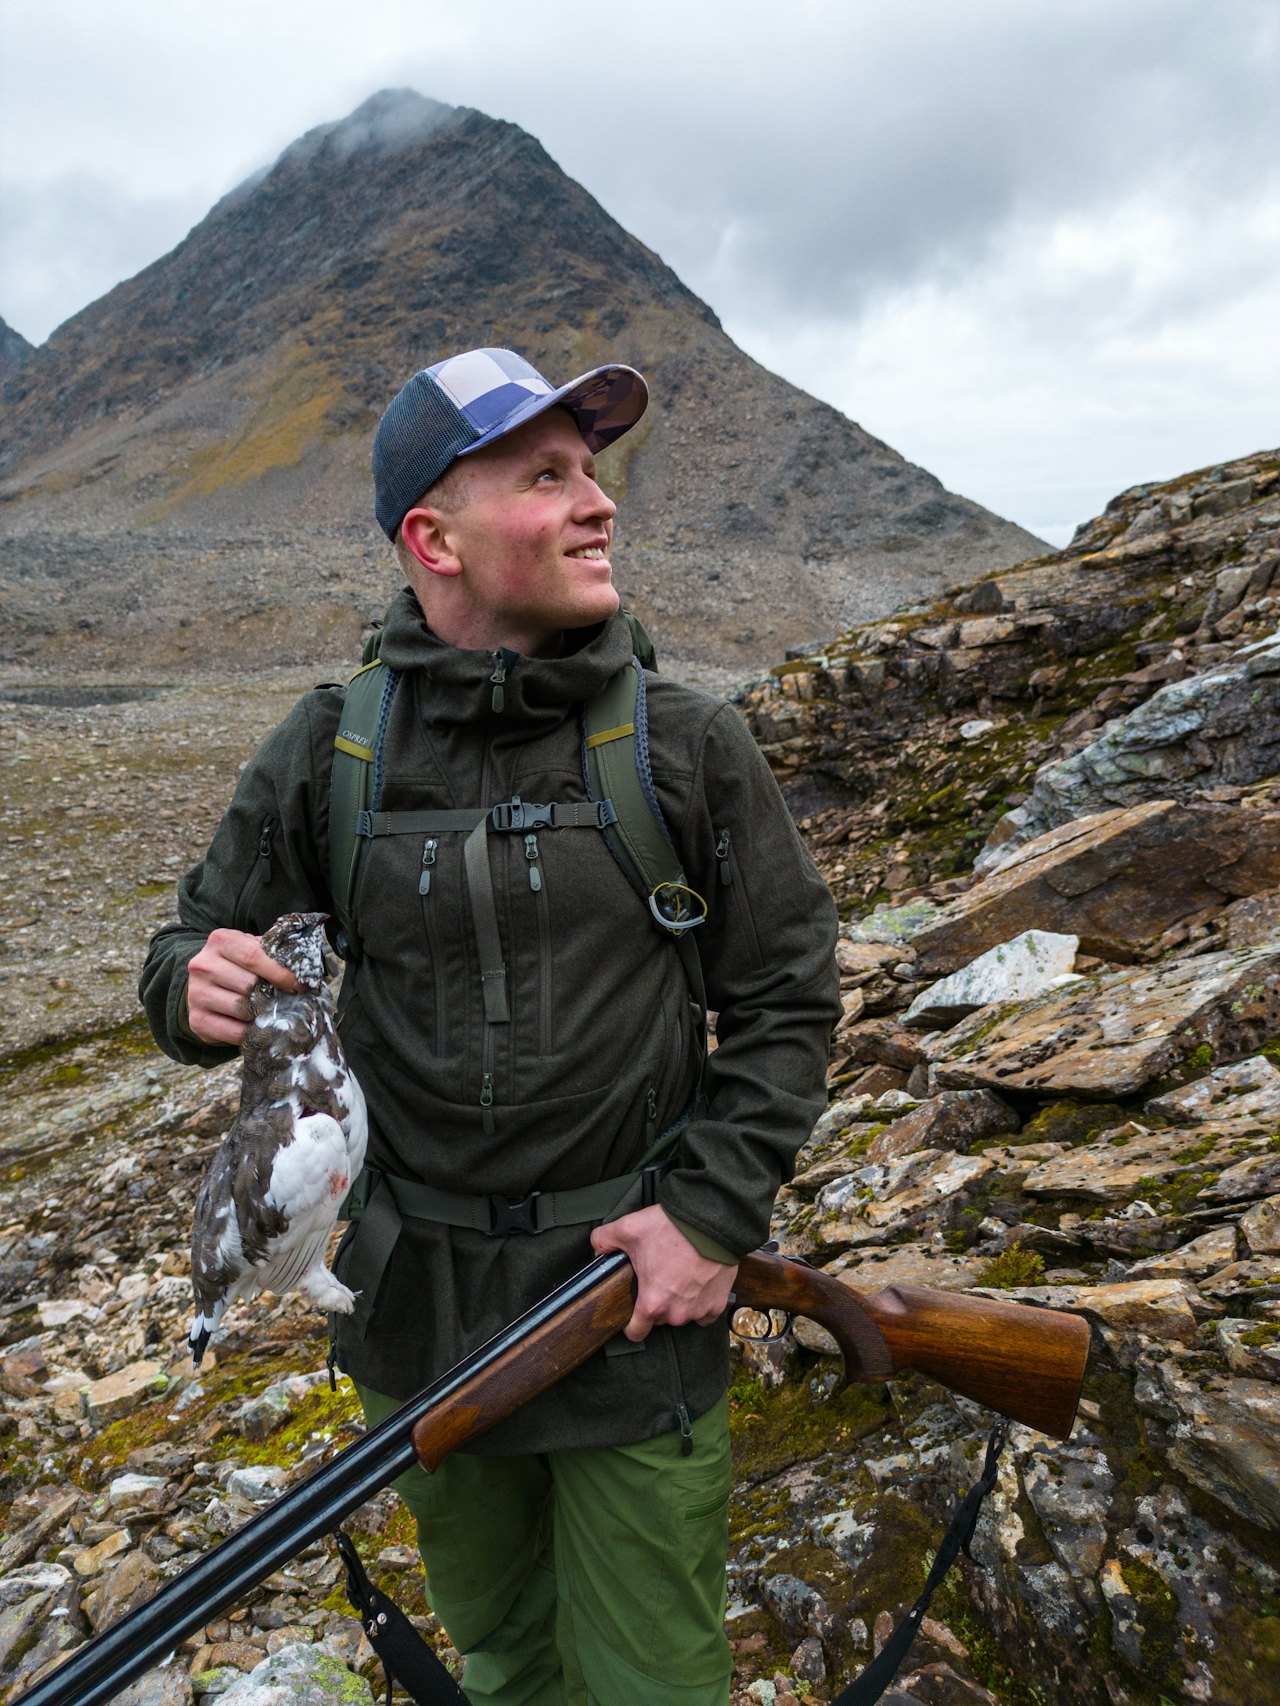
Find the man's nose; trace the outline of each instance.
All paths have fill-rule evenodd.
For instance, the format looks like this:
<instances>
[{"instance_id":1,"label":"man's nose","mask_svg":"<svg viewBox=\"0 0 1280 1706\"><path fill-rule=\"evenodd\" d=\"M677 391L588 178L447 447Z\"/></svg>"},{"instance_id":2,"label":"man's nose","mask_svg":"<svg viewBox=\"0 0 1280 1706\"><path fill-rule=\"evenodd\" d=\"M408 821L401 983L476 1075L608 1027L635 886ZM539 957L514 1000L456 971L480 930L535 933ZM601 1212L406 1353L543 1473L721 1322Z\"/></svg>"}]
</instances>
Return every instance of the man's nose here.
<instances>
[{"instance_id":1,"label":"man's nose","mask_svg":"<svg viewBox=\"0 0 1280 1706\"><path fill-rule=\"evenodd\" d=\"M579 497L579 513L586 518L599 517L605 520L611 520L616 513L617 506L594 479L584 476L584 485Z\"/></svg>"}]
</instances>

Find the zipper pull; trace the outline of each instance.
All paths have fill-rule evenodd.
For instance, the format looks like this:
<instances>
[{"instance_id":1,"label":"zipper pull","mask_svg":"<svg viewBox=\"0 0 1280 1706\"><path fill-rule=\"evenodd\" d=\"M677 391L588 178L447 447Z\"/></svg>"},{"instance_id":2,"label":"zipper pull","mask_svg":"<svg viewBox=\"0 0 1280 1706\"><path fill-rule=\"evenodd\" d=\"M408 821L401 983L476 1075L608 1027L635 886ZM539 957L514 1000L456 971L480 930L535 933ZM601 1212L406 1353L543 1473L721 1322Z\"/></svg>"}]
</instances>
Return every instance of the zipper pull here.
<instances>
[{"instance_id":1,"label":"zipper pull","mask_svg":"<svg viewBox=\"0 0 1280 1706\"><path fill-rule=\"evenodd\" d=\"M647 1093L646 1104L646 1118L645 1135L647 1144L652 1143L658 1133L656 1124L657 1106L656 1092L653 1086L650 1086Z\"/></svg>"},{"instance_id":2,"label":"zipper pull","mask_svg":"<svg viewBox=\"0 0 1280 1706\"><path fill-rule=\"evenodd\" d=\"M491 699L491 708L495 715L503 713L505 705L505 697L504 686L507 670L504 652L500 650L495 653L495 668L490 678L493 688Z\"/></svg>"},{"instance_id":3,"label":"zipper pull","mask_svg":"<svg viewBox=\"0 0 1280 1706\"><path fill-rule=\"evenodd\" d=\"M530 833L524 837L525 856L529 863L528 873L531 890L536 893L542 889L542 876L537 864L539 856L539 849L536 834Z\"/></svg>"},{"instance_id":4,"label":"zipper pull","mask_svg":"<svg viewBox=\"0 0 1280 1706\"><path fill-rule=\"evenodd\" d=\"M421 896L426 896L429 892L431 884L431 870L436 860L438 848L438 839L434 837L429 837L425 840L422 855L422 870L419 881L418 889Z\"/></svg>"},{"instance_id":5,"label":"zipper pull","mask_svg":"<svg viewBox=\"0 0 1280 1706\"><path fill-rule=\"evenodd\" d=\"M675 1413L681 1434L681 1454L686 1457L692 1455L693 1449L693 1435L692 1424L686 1404L682 1402L677 1408Z\"/></svg>"},{"instance_id":6,"label":"zipper pull","mask_svg":"<svg viewBox=\"0 0 1280 1706\"><path fill-rule=\"evenodd\" d=\"M264 820L261 830L258 849L258 857L263 866L262 881L267 886L272 880L271 849L275 826L274 819L269 817Z\"/></svg>"},{"instance_id":7,"label":"zipper pull","mask_svg":"<svg viewBox=\"0 0 1280 1706\"><path fill-rule=\"evenodd\" d=\"M733 879L732 868L729 862L730 832L727 828L720 831L715 851L715 856L719 862L719 872L721 883L725 886L731 886Z\"/></svg>"},{"instance_id":8,"label":"zipper pull","mask_svg":"<svg viewBox=\"0 0 1280 1706\"><path fill-rule=\"evenodd\" d=\"M486 1135L493 1135L495 1128L492 1110L493 1100L493 1073L486 1071L482 1077L482 1084L480 1096L480 1104L483 1111L483 1128Z\"/></svg>"}]
</instances>

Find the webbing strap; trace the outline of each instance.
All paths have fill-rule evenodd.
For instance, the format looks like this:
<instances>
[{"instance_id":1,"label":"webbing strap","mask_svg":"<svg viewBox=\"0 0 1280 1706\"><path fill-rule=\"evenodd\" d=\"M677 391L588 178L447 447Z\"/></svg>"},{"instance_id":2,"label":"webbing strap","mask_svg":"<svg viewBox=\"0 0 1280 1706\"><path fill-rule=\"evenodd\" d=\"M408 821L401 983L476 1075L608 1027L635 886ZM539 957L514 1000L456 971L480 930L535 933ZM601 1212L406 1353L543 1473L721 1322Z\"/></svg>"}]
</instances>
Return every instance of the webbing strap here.
<instances>
[{"instance_id":1,"label":"webbing strap","mask_svg":"<svg viewBox=\"0 0 1280 1706\"><path fill-rule=\"evenodd\" d=\"M532 1191L521 1197L509 1197L500 1193L481 1195L449 1192L421 1182L383 1173L380 1169L365 1167L341 1212L353 1221L360 1221L369 1210L361 1205L364 1197L371 1206L383 1194L377 1189L380 1183L396 1206L397 1219L422 1220L478 1231L494 1237L517 1231L536 1233L559 1227L589 1223L608 1218L648 1171L660 1172L662 1168L643 1168L587 1186L557 1191Z\"/></svg>"},{"instance_id":2,"label":"webbing strap","mask_svg":"<svg viewBox=\"0 0 1280 1706\"><path fill-rule=\"evenodd\" d=\"M464 862L479 960L486 1023L509 1023L510 1015L506 991L506 975L487 845L488 816L482 818L469 835L464 845Z\"/></svg>"},{"instance_id":3,"label":"webbing strap","mask_svg":"<svg viewBox=\"0 0 1280 1706\"><path fill-rule=\"evenodd\" d=\"M586 745L589 750L611 741L626 738L635 734L635 725L633 721L589 735L586 740Z\"/></svg>"},{"instance_id":4,"label":"webbing strap","mask_svg":"<svg viewBox=\"0 0 1280 1706\"><path fill-rule=\"evenodd\" d=\"M961 1551L971 1558L969 1546L983 1502L999 1478L998 1460L1006 1438L1007 1424L1002 1421L991 1428L982 1475L961 1501L929 1571L923 1590L884 1644L880 1652L852 1683L832 1701L832 1706L875 1706L897 1673L910 1648L936 1590Z\"/></svg>"},{"instance_id":5,"label":"webbing strap","mask_svg":"<svg viewBox=\"0 0 1280 1706\"><path fill-rule=\"evenodd\" d=\"M401 834L425 835L455 831L466 832L464 863L478 955L486 1023L494 1024L510 1023L506 975L487 841L488 832L521 833L540 829L588 828L602 831L617 821L611 800L539 803L522 800L519 795L491 807L413 811L359 811L356 817L356 836L358 840Z\"/></svg>"},{"instance_id":6,"label":"webbing strap","mask_svg":"<svg viewBox=\"0 0 1280 1706\"><path fill-rule=\"evenodd\" d=\"M383 1666L388 1682L387 1702L392 1700L392 1679L400 1685L418 1706L467 1706L467 1697L427 1643L391 1599L370 1581L351 1538L340 1528L332 1534L346 1570L346 1594Z\"/></svg>"},{"instance_id":7,"label":"webbing strap","mask_svg":"<svg viewBox=\"0 0 1280 1706\"><path fill-rule=\"evenodd\" d=\"M367 839L399 834L422 834L452 831L470 831L487 816L487 809L478 807L455 810L393 811L369 811L358 813L356 834Z\"/></svg>"}]
</instances>

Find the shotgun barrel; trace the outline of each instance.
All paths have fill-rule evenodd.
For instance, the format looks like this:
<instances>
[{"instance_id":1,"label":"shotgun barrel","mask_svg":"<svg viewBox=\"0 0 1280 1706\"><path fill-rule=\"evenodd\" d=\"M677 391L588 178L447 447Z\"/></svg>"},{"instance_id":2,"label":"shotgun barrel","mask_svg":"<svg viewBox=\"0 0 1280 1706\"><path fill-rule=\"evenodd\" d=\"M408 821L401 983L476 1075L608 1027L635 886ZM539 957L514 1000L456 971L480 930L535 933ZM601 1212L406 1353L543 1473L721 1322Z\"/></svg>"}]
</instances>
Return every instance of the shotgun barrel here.
<instances>
[{"instance_id":1,"label":"shotgun barrel","mask_svg":"<svg viewBox=\"0 0 1280 1706\"><path fill-rule=\"evenodd\" d=\"M195 1632L418 1461L431 1470L455 1448L489 1428L577 1367L625 1326L633 1307L634 1275L626 1255L613 1253L593 1261L522 1316L162 1588L153 1598L67 1657L12 1706L100 1706ZM913 1367L1015 1420L1064 1438L1072 1427L1087 1355L1090 1329L1080 1317L983 1298L903 1287L862 1295L831 1275L765 1252L755 1252L739 1264L735 1295L740 1306L806 1315L829 1329L840 1348L848 1378L874 1380Z\"/></svg>"},{"instance_id":2,"label":"shotgun barrel","mask_svg":"<svg viewBox=\"0 0 1280 1706\"><path fill-rule=\"evenodd\" d=\"M521 1341L553 1320L573 1323L576 1361L562 1360L546 1384L568 1372L623 1326L630 1315L631 1269L627 1256L616 1252L590 1264L472 1354L172 1580L150 1600L75 1651L15 1702L13 1706L99 1706L173 1651L176 1646L318 1538L334 1531L347 1516L417 1462L411 1435L413 1424L435 1406L465 1399L470 1383L519 1355ZM601 1281L617 1280L610 1294L621 1320L598 1322L594 1344L589 1343L591 1322L598 1316Z\"/></svg>"}]
</instances>

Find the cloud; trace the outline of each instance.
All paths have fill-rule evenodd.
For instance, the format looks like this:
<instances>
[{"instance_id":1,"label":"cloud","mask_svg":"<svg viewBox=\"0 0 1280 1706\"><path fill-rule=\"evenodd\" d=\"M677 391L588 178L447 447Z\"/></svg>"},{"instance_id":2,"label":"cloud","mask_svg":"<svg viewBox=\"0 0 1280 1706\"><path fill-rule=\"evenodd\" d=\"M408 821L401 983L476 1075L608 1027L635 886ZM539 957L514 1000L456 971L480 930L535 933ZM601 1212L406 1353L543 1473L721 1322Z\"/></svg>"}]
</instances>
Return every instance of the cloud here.
<instances>
[{"instance_id":1,"label":"cloud","mask_svg":"<svg viewBox=\"0 0 1280 1706\"><path fill-rule=\"evenodd\" d=\"M0 257L0 313L32 342L41 343L58 324L175 245L208 209L203 196L138 197L84 170L62 174L36 185L0 178L0 228L5 232Z\"/></svg>"},{"instance_id":2,"label":"cloud","mask_svg":"<svg viewBox=\"0 0 1280 1706\"><path fill-rule=\"evenodd\" d=\"M1280 9L1270 0L1076 0L1061 6L1014 0L788 0L651 0L643 10L572 0L538 11L510 0L361 0L185 0L157 30L154 0L114 0L110 9L76 7L73 31L60 0L6 0L6 53L0 60L0 131L10 243L0 268L0 313L31 338L173 245L213 202L311 128L340 119L378 88L405 86L521 124L627 228L664 256L752 354L841 407L954 485L1040 532L1068 529L1122 484L1243 451L1276 436L1265 389L1276 381L1264 328L1277 322L1280 245Z\"/></svg>"}]
</instances>

